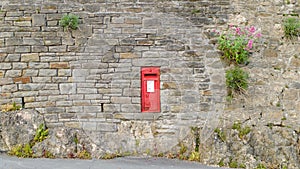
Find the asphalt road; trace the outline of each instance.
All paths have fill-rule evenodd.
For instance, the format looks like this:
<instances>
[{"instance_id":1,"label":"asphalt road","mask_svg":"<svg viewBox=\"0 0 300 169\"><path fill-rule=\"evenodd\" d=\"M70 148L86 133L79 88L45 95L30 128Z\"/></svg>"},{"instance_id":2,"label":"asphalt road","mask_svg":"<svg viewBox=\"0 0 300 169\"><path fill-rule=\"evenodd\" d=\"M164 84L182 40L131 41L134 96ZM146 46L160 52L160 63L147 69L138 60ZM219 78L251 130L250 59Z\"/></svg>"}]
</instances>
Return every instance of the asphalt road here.
<instances>
[{"instance_id":1,"label":"asphalt road","mask_svg":"<svg viewBox=\"0 0 300 169\"><path fill-rule=\"evenodd\" d=\"M215 167L211 167L205 166L195 162L184 161L172 159L158 158L148 158L128 157L118 158L110 160L86 160L54 159L20 159L15 157L11 157L0 153L0 169L216 169Z\"/></svg>"}]
</instances>

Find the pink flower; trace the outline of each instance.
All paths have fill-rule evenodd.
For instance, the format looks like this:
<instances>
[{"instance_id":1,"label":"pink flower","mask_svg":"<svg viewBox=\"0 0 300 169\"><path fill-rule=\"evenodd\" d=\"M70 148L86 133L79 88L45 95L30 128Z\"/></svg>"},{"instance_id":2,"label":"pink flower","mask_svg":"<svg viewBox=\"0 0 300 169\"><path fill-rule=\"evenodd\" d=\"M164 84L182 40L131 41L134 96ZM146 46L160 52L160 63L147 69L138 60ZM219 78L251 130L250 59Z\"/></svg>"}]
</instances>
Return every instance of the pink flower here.
<instances>
[{"instance_id":1,"label":"pink flower","mask_svg":"<svg viewBox=\"0 0 300 169\"><path fill-rule=\"evenodd\" d=\"M253 26L252 25L249 29L248 28L249 32L253 34L254 32L255 34L256 28Z\"/></svg>"},{"instance_id":2,"label":"pink flower","mask_svg":"<svg viewBox=\"0 0 300 169\"><path fill-rule=\"evenodd\" d=\"M235 29L236 33L236 34L241 35L242 34L241 30L242 29L238 27L238 28Z\"/></svg>"},{"instance_id":3,"label":"pink flower","mask_svg":"<svg viewBox=\"0 0 300 169\"><path fill-rule=\"evenodd\" d=\"M247 50L248 50L252 49L253 45L253 40L250 39L248 42L246 49Z\"/></svg>"},{"instance_id":4,"label":"pink flower","mask_svg":"<svg viewBox=\"0 0 300 169\"><path fill-rule=\"evenodd\" d=\"M259 38L263 35L261 33L257 33L255 36L255 37Z\"/></svg>"}]
</instances>

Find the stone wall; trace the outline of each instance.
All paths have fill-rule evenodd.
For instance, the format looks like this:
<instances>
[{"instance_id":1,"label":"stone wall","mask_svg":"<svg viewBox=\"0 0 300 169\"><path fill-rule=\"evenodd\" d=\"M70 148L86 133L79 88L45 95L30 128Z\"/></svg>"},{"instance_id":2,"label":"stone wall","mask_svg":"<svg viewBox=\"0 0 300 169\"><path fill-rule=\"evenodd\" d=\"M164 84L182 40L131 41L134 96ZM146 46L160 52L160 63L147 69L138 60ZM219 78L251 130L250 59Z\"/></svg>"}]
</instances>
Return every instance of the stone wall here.
<instances>
[{"instance_id":1,"label":"stone wall","mask_svg":"<svg viewBox=\"0 0 300 169\"><path fill-rule=\"evenodd\" d=\"M142 152L158 149L162 152L168 151L189 134L191 126L203 126L211 114L224 105L224 97L226 93L224 83L224 71L214 46L205 35L201 27L224 23L229 6L229 1L220 1L216 5L205 1L197 2L190 2L180 1L176 2L118 1L25 1L21 3L17 1L3 1L1 9L1 96L0 104L6 104L17 103L27 109L35 109L44 115L48 127L64 126L78 128L82 128L87 132L91 132L90 137L99 145L110 151L133 151ZM160 66L161 92L161 113L141 113L140 84L140 69L147 66ZM79 30L65 30L59 26L59 20L67 13L77 14L80 18ZM197 10L197 14L192 14L192 6Z\"/></svg>"},{"instance_id":2,"label":"stone wall","mask_svg":"<svg viewBox=\"0 0 300 169\"><path fill-rule=\"evenodd\" d=\"M300 142L299 131L300 127L299 108L300 93L299 82L299 66L300 61L299 57L300 51L299 37L293 40L288 40L284 37L283 22L286 18L291 17L299 18L299 1L232 1L235 7L235 14L229 16L228 24L239 25L253 25L261 29L263 37L258 51L254 52L250 58L250 64L242 68L250 74L250 85L246 95L238 97L227 103L219 122L219 129L226 137L225 141L219 138L220 134L215 133L215 138L211 137L210 140L204 143L203 159L208 163L214 164L222 162L226 165L233 163L240 165L244 165L248 168L255 168L259 165L263 165L267 168L299 168ZM249 127L251 131L246 137L239 137L239 131L233 129L234 123L241 123L242 128Z\"/></svg>"},{"instance_id":3,"label":"stone wall","mask_svg":"<svg viewBox=\"0 0 300 169\"><path fill-rule=\"evenodd\" d=\"M142 153L149 152L153 154L161 152L178 151L178 144L185 141L189 143L194 141L191 135L191 127L200 128L200 139L202 144L215 144L212 135L215 128L227 129L231 127L234 121L240 121L250 126L255 126L281 123L284 116L284 123L299 132L299 103L300 98L299 75L299 42L286 40L283 36L282 21L288 16L299 13L299 1L285 1L268 0L264 1L224 0L209 1L205 0L188 1L130 0L111 1L97 0L41 0L29 1L10 0L1 2L0 21L0 105L16 103L28 109L35 109L44 115L48 127L65 127L83 128L94 142L104 150L111 152L126 151ZM220 55L215 45L216 39L211 33L212 29L225 30L228 24L243 26L254 25L262 30L263 37L258 50L250 57L250 64L244 67L250 74L250 85L247 95L236 98L230 103L226 101L225 71L228 67L219 60ZM140 84L140 69L145 66L158 66L161 70L161 113L141 113ZM67 13L77 14L80 19L79 30L65 30L59 26L59 20ZM224 156L219 156L211 162L204 152L203 162L214 164ZM187 145L192 147L195 143Z\"/></svg>"}]
</instances>

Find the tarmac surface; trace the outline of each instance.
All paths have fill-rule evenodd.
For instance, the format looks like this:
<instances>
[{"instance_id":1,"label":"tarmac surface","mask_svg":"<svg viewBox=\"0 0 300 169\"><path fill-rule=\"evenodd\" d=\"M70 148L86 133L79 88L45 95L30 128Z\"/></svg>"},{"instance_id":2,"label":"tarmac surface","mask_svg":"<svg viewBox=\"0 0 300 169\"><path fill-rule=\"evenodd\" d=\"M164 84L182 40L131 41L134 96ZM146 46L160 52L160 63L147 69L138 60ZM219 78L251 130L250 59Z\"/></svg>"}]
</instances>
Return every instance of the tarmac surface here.
<instances>
[{"instance_id":1,"label":"tarmac surface","mask_svg":"<svg viewBox=\"0 0 300 169\"><path fill-rule=\"evenodd\" d=\"M97 159L92 160L62 159L27 159L12 157L8 156L4 154L0 154L0 169L218 169L222 169L221 168L202 165L200 163L178 160L174 159L156 158L127 157L117 158L110 160L95 160Z\"/></svg>"}]
</instances>

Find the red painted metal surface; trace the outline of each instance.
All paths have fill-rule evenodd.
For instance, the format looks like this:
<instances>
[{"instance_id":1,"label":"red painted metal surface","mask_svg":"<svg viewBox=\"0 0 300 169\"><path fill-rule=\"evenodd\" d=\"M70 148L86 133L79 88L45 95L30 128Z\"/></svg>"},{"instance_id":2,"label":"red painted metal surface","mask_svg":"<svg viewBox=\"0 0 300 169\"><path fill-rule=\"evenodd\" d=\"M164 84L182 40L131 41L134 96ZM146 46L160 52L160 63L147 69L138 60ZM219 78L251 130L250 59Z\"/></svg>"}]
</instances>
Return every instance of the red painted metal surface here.
<instances>
[{"instance_id":1,"label":"red painted metal surface","mask_svg":"<svg viewBox=\"0 0 300 169\"><path fill-rule=\"evenodd\" d=\"M144 112L160 112L160 68L158 67L145 67L141 69L141 111Z\"/></svg>"}]
</instances>

